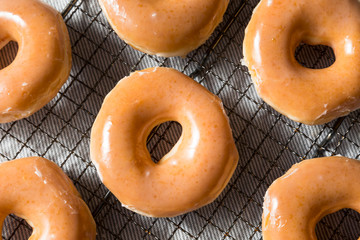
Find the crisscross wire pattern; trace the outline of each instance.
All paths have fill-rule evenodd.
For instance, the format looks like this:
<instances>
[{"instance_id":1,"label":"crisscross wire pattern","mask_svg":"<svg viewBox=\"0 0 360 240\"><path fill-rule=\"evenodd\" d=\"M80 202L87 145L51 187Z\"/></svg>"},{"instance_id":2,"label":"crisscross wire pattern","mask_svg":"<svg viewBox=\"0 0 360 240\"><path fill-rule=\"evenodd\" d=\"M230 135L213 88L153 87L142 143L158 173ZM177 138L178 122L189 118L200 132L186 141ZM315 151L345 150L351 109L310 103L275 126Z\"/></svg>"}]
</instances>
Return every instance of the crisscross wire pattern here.
<instances>
[{"instance_id":1,"label":"crisscross wire pattern","mask_svg":"<svg viewBox=\"0 0 360 240\"><path fill-rule=\"evenodd\" d=\"M288 170L292 164L312 157L321 151L322 155L327 156L339 154L356 159L360 157L360 140L358 136L360 126L359 113L355 112L346 117L334 135L333 139L324 146L320 145L333 129L333 123L317 126L308 126L294 122L276 112L259 98L252 83L246 67L241 65L244 31L258 0L232 0L221 24L205 44L184 58L165 58L147 55L133 49L118 38L107 22L96 0L46 0L50 4L64 12L64 18L69 30L73 53L73 66L70 77L57 96L45 107L29 118L8 124L0 124L0 160L6 161L29 156L40 156L50 159L59 165L72 180L93 213L102 205L95 217L99 239L261 239L261 220L263 196L270 184ZM198 210L178 217L159 219L143 217L125 209L117 199L111 195L105 199L108 190L101 182L89 157L89 142L91 126L105 96L119 80L132 71L154 66L173 67L188 75L196 76L196 80L223 100L224 106L229 117L235 141L240 154L239 164L230 183L219 197L211 204ZM319 239L356 239L360 234L359 222L360 215L351 210L344 210L325 218L318 224L317 231ZM159 160L175 143L181 131L181 127L169 121L157 128L147 146L154 160ZM333 53L326 48L319 46L312 48L301 45L295 53L299 62L313 68L320 68L334 61ZM10 215L4 223L2 239L26 239L31 233L31 228L23 219ZM16 45L12 44L1 50L0 64L5 67L16 54Z\"/></svg>"}]
</instances>

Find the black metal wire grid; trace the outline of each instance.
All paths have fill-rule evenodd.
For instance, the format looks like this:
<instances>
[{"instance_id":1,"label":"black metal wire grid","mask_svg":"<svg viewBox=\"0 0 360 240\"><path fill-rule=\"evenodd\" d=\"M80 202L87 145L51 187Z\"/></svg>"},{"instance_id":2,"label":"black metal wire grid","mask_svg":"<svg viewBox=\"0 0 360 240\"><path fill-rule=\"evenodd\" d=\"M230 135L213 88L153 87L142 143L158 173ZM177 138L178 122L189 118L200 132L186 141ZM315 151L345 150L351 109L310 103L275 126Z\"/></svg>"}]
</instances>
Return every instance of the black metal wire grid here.
<instances>
[{"instance_id":1,"label":"black metal wire grid","mask_svg":"<svg viewBox=\"0 0 360 240\"><path fill-rule=\"evenodd\" d=\"M150 56L134 50L119 39L108 24L98 5L96 0L69 0L69 5L63 7L63 15L69 31L73 49L73 67L70 78L56 97L46 107L27 119L7 124L0 124L0 160L5 161L36 155L50 159L57 163L70 177L95 216L99 239L261 239L261 219L263 196L269 185L295 163L319 155L328 156L338 154L358 159L360 155L359 125L358 112L353 113L340 121L318 126L309 127L289 120L272 109L258 97L246 68L241 65L242 51L242 43L245 28L258 1L254 0L232 0L221 24L206 44L189 54L187 58L165 58ZM199 82L222 99L231 123L235 140L240 154L239 165L230 183L215 202L198 210L178 217L159 219L143 217L121 207L120 203L111 195L105 198L107 190L98 177L95 169L89 159L89 139L91 126L105 96L115 85L117 81L133 71L152 66L163 66L172 67L194 77ZM352 210L345 210L326 217L318 224L317 231L319 239L356 239L360 234L359 223L360 215ZM155 162L171 149L181 132L181 127L177 124L169 122L160 126L153 134L147 146ZM334 57L328 49L320 46L313 48L301 46L297 49L296 55L298 60L309 67L318 68L334 61ZM6 219L3 229L2 239L26 239L31 233L31 229L24 220L12 215ZM1 56L16 56L16 47L11 45L0 51ZM0 59L1 65L5 66L9 57Z\"/></svg>"}]
</instances>

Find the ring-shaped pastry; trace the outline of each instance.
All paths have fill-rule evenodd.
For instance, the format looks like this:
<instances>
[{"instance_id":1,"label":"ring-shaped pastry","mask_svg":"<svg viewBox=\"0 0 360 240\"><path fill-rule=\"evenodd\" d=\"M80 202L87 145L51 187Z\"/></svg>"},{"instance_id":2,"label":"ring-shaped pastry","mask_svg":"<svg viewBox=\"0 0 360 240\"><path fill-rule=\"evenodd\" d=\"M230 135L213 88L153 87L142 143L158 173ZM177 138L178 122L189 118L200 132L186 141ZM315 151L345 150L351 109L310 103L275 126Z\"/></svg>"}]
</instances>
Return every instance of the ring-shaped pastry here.
<instances>
[{"instance_id":1,"label":"ring-shaped pastry","mask_svg":"<svg viewBox=\"0 0 360 240\"><path fill-rule=\"evenodd\" d=\"M279 112L293 120L307 124L323 124L360 108L360 72L358 68L360 64L360 3L356 0L319 0L315 2L310 0L262 0L255 10L245 33L244 46L244 62L248 67L257 90L261 98ZM334 64L327 68L321 69L311 69L303 67L295 58L295 51L301 42L313 45L326 45L333 48L336 58Z\"/></svg>"},{"instance_id":2,"label":"ring-shaped pastry","mask_svg":"<svg viewBox=\"0 0 360 240\"><path fill-rule=\"evenodd\" d=\"M106 98L92 128L91 139L91 158L102 178L103 182L125 207L143 215L157 217L167 217L179 215L201 207L213 201L222 191L230 179L236 167L239 158L227 117L224 110L220 99L193 80L185 75L173 69L165 68L152 68L136 72L121 80ZM167 121L176 121L180 123L183 129L181 137L172 149L157 164L153 162L146 146L146 140L152 129L156 126Z\"/></svg>"},{"instance_id":3,"label":"ring-shaped pastry","mask_svg":"<svg viewBox=\"0 0 360 240\"><path fill-rule=\"evenodd\" d=\"M169 57L176 56L184 56L204 43L210 36L214 30L221 21L228 5L229 0L192 0L172 1L166 0L158 1L130 0L98 0L109 22L120 38L130 45L139 50L149 54L155 54L159 56Z\"/></svg>"},{"instance_id":4,"label":"ring-shaped pastry","mask_svg":"<svg viewBox=\"0 0 360 240\"><path fill-rule=\"evenodd\" d=\"M38 157L31 157L5 162L0 164L0 225L2 226L4 219L10 214L14 214L26 220L33 227L33 232L30 239L79 240L91 240L96 238L96 226L91 214L87 206L74 186L72 182L56 164L46 159Z\"/></svg>"},{"instance_id":5,"label":"ring-shaped pastry","mask_svg":"<svg viewBox=\"0 0 360 240\"><path fill-rule=\"evenodd\" d=\"M360 161L343 157L335 156L306 160L293 166L286 174L274 181L267 191L264 201L264 210L262 220L262 228L264 240L286 240L290 239L299 240L316 240L315 227L318 222L325 216L344 208L350 208L360 212Z\"/></svg>"},{"instance_id":6,"label":"ring-shaped pastry","mask_svg":"<svg viewBox=\"0 0 360 240\"><path fill-rule=\"evenodd\" d=\"M37 0L0 0L0 47L4 46L10 41L16 41L19 47L17 55L14 61L8 66L0 70L0 123L10 122L16 120L27 117L41 108L51 100L57 93L62 85L68 78L71 67L71 48L67 29L61 16L58 12L49 6Z\"/></svg>"}]
</instances>

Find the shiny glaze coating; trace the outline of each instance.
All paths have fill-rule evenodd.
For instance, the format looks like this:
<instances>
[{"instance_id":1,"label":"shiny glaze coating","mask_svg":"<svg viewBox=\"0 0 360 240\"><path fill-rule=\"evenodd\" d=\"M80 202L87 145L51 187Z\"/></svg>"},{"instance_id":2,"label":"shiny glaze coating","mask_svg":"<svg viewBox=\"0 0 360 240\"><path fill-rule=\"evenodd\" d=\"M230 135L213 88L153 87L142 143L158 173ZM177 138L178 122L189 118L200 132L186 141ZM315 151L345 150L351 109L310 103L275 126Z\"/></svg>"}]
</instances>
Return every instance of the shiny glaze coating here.
<instances>
[{"instance_id":1,"label":"shiny glaze coating","mask_svg":"<svg viewBox=\"0 0 360 240\"><path fill-rule=\"evenodd\" d=\"M180 1L170 0L158 0L154 1L142 0L98 0L108 20L120 38L135 48L146 53L167 57L176 56L184 56L204 43L210 36L216 27L221 21L226 10L229 0L184 0Z\"/></svg>"},{"instance_id":2,"label":"shiny glaze coating","mask_svg":"<svg viewBox=\"0 0 360 240\"><path fill-rule=\"evenodd\" d=\"M91 136L91 158L102 177L103 182L120 201L127 208L143 215L157 217L167 217L179 215L201 207L213 201L222 191L230 179L237 165L238 156L227 117L222 106L221 100L192 79L174 69L164 68L150 68L142 71L138 71L121 80L106 98L93 126ZM167 121L178 121L182 126L182 135L174 147L156 165L152 160L146 146L146 140L152 129L156 126Z\"/></svg>"},{"instance_id":3,"label":"shiny glaze coating","mask_svg":"<svg viewBox=\"0 0 360 240\"><path fill-rule=\"evenodd\" d=\"M325 216L344 208L352 208L360 213L360 161L338 156L306 160L298 164L293 165L291 169L284 175L275 181L269 188L265 196L264 203L264 209L262 221L263 240L316 240L315 227L318 222Z\"/></svg>"},{"instance_id":4,"label":"shiny glaze coating","mask_svg":"<svg viewBox=\"0 0 360 240\"><path fill-rule=\"evenodd\" d=\"M360 73L359 69L360 61L360 3L356 0L317 0L315 5L313 0L262 0L254 12L251 20L246 30L244 42L244 62L248 67L259 94L266 102L278 111L293 120L307 124L323 124L357 109L360 108ZM295 58L295 49L302 42L312 45L324 44L333 48L336 58L335 63L328 68L315 70L301 66Z\"/></svg>"},{"instance_id":5,"label":"shiny glaze coating","mask_svg":"<svg viewBox=\"0 0 360 240\"><path fill-rule=\"evenodd\" d=\"M96 238L96 226L91 214L86 204L84 203L72 182L56 164L46 159L38 157L30 157L2 163L0 165L0 223L2 225L5 218L12 213L25 219L33 228L33 233L29 239L37 240L90 240Z\"/></svg>"},{"instance_id":6,"label":"shiny glaze coating","mask_svg":"<svg viewBox=\"0 0 360 240\"><path fill-rule=\"evenodd\" d=\"M0 47L4 46L10 41L17 41L19 48L16 58L10 65L5 68L0 70L0 123L10 122L27 117L41 108L51 100L56 95L60 88L67 79L69 75L71 67L71 48L68 33L66 27L60 14L55 10L49 6L37 0L0 0Z\"/></svg>"}]
</instances>

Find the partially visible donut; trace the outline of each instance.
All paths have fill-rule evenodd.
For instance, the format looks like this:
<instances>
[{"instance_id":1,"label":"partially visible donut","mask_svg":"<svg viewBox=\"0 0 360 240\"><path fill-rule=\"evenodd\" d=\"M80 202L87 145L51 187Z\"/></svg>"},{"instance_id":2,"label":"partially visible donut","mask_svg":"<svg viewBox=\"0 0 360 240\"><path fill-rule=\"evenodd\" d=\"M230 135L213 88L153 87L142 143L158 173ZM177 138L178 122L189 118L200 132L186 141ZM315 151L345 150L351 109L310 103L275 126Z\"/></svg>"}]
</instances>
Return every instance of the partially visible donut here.
<instances>
[{"instance_id":1,"label":"partially visible donut","mask_svg":"<svg viewBox=\"0 0 360 240\"><path fill-rule=\"evenodd\" d=\"M337 157L328 157L306 160L293 166L286 174L274 181L267 191L265 196L263 208L262 227L263 236L264 240L287 240L292 239L297 240L316 240L315 227L318 222L326 215L330 214L344 208L352 208L360 213L360 161L343 157L335 156Z\"/></svg>"},{"instance_id":2,"label":"partially visible donut","mask_svg":"<svg viewBox=\"0 0 360 240\"><path fill-rule=\"evenodd\" d=\"M33 228L33 232L30 239L79 240L90 240L96 238L96 226L91 214L87 206L84 202L71 181L56 164L46 159L38 157L30 157L2 163L0 165L0 226L2 226L4 219L10 214L14 214L25 219Z\"/></svg>"},{"instance_id":3,"label":"partially visible donut","mask_svg":"<svg viewBox=\"0 0 360 240\"><path fill-rule=\"evenodd\" d=\"M222 191L230 179L237 165L239 156L232 135L228 119L223 108L221 100L192 79L174 69L164 68L150 68L142 71L138 71L121 80L105 99L93 126L91 134L91 159L96 166L103 182L116 197L120 200L124 207L143 215L155 217L167 217L179 215L201 207L213 201ZM180 123L183 129L181 137L172 150L168 153L156 164L152 160L146 145L146 139L154 127L166 121L176 121Z\"/></svg>"},{"instance_id":4,"label":"partially visible donut","mask_svg":"<svg viewBox=\"0 0 360 240\"><path fill-rule=\"evenodd\" d=\"M109 22L120 38L130 45L139 50L149 54L154 54L165 57L180 56L184 56L204 43L210 36L216 27L221 21L228 5L229 0L194 0L172 1L163 0L157 1L129 0L98 0Z\"/></svg>"},{"instance_id":5,"label":"partially visible donut","mask_svg":"<svg viewBox=\"0 0 360 240\"><path fill-rule=\"evenodd\" d=\"M341 116L346 115L360 107L360 73L359 69L360 61L360 4L358 0L298 0L262 0L254 12L249 24L246 29L243 48L244 52L244 62L248 67L258 93L264 101L281 113L293 120L307 124L323 124ZM333 48L336 58L334 64L327 68L321 69L311 69L301 66L295 58L295 49L302 42L314 45L323 44Z\"/></svg>"},{"instance_id":6,"label":"partially visible donut","mask_svg":"<svg viewBox=\"0 0 360 240\"><path fill-rule=\"evenodd\" d=\"M19 48L16 58L10 65L5 68L0 70L0 123L4 123L13 121L27 117L37 111L49 102L57 93L66 80L68 79L71 67L71 48L67 29L61 16L58 12L49 6L37 0L0 0L0 47L4 46L10 41L17 41Z\"/></svg>"}]
</instances>

